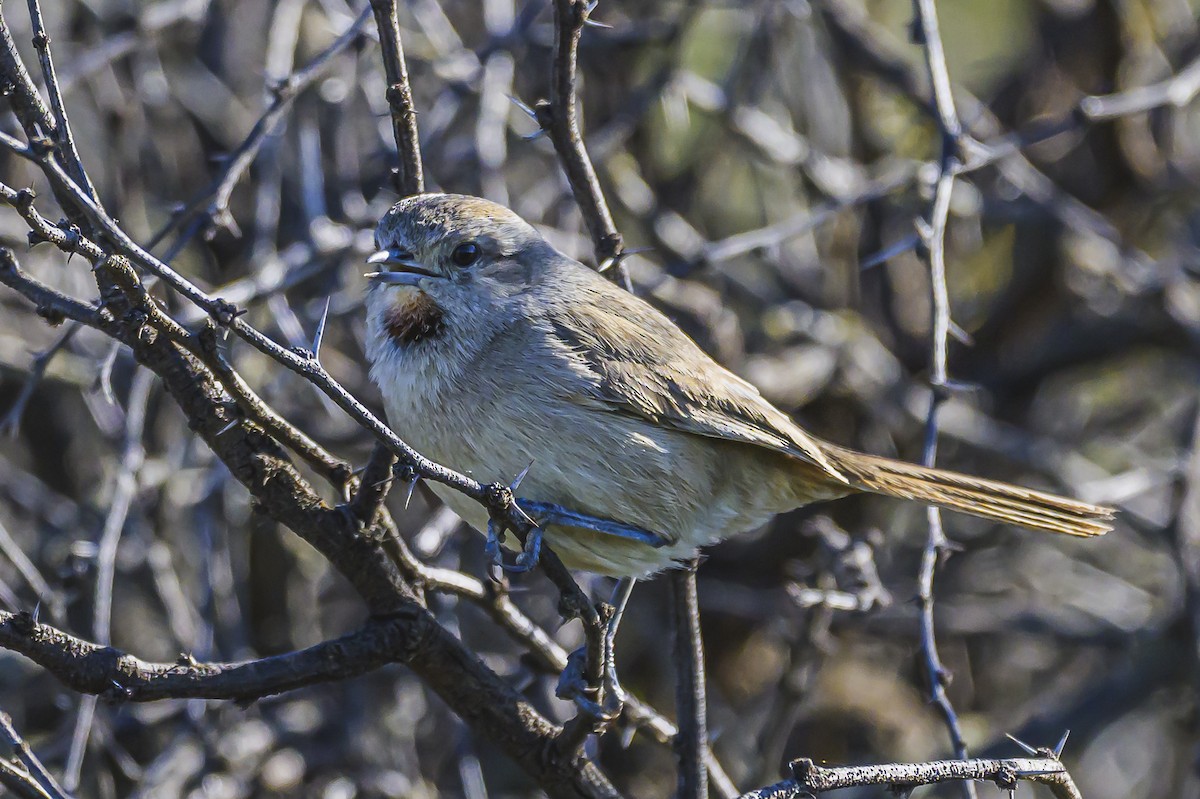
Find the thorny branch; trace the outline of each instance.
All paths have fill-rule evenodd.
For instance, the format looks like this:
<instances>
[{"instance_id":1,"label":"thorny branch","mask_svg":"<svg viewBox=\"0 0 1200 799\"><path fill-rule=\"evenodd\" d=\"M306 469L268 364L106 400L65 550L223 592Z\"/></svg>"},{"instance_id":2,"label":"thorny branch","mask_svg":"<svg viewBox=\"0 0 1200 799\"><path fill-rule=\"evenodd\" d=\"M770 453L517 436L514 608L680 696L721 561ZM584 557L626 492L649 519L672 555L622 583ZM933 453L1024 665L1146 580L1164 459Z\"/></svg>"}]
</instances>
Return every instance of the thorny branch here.
<instances>
[{"instance_id":1,"label":"thorny branch","mask_svg":"<svg viewBox=\"0 0 1200 799\"><path fill-rule=\"evenodd\" d=\"M401 38L397 12L399 4L394 0L371 0L371 6L378 28L387 83L387 99L390 109L399 162L395 188L402 197L424 191L423 169L420 154L416 107L413 100Z\"/></svg>"},{"instance_id":2,"label":"thorny branch","mask_svg":"<svg viewBox=\"0 0 1200 799\"><path fill-rule=\"evenodd\" d=\"M933 322L932 327L931 380L932 390L927 418L922 462L931 468L936 463L939 407L948 389L947 352L951 323L945 259L945 236L961 142L962 130L955 107L939 31L934 0L914 0L915 29L923 46L933 88L942 140L940 158L932 205L917 227L930 268ZM943 529L940 509L929 505L927 512L929 531L919 570L920 640L930 698L943 716L956 755L962 759L968 758L968 751L956 713L946 692L948 675L938 652L934 628L934 573L941 560L949 553L950 543ZM974 799L976 794L972 782L963 782L964 799Z\"/></svg>"},{"instance_id":3,"label":"thorny branch","mask_svg":"<svg viewBox=\"0 0 1200 799\"><path fill-rule=\"evenodd\" d=\"M906 795L916 787L950 781L976 781L993 782L999 789L1013 791L1021 780L1046 784L1057 799L1082 799L1070 775L1051 751L1038 758L951 760L922 763L843 767L820 767L807 758L791 762L792 779L744 794L741 799L801 799L829 791L873 785L886 786L900 795Z\"/></svg>"},{"instance_id":4,"label":"thorny branch","mask_svg":"<svg viewBox=\"0 0 1200 799\"><path fill-rule=\"evenodd\" d=\"M557 796L612 796L614 791L597 769L577 754L564 758L543 757L559 731L471 653L425 611L413 589L378 545L383 533L363 533L357 521L338 509L328 507L296 471L282 449L255 424L238 416L234 402L207 368L156 324L168 325L164 320L133 312L143 308L144 288L131 267L121 258L109 258L95 273L104 289L105 307L101 313L59 294L22 274L8 250L8 265L0 270L0 280L38 304L65 316L87 322L130 346L138 362L156 373L171 396L192 421L194 429L252 495L258 509L294 531L315 548L356 587L374 618L406 620L413 647L405 661L465 720L505 744L505 751L527 770L549 794Z\"/></svg>"},{"instance_id":5,"label":"thorny branch","mask_svg":"<svg viewBox=\"0 0 1200 799\"><path fill-rule=\"evenodd\" d=\"M583 141L576 96L578 45L594 5L590 0L554 0L555 36L552 74L549 100L538 103L534 110L539 126L549 134L592 239L599 270L610 272L613 279L629 288L629 278L621 262L624 251L623 239L616 228L599 184L598 178Z\"/></svg>"}]
</instances>

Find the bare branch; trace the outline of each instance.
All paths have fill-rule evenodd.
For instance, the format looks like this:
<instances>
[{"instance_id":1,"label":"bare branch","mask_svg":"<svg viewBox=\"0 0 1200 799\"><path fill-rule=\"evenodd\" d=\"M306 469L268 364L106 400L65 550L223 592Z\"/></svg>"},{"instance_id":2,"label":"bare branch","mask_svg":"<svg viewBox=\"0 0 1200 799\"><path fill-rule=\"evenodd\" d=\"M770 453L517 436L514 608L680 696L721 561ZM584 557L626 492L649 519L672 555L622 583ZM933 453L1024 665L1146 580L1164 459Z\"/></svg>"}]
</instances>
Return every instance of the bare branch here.
<instances>
[{"instance_id":1,"label":"bare branch","mask_svg":"<svg viewBox=\"0 0 1200 799\"><path fill-rule=\"evenodd\" d=\"M534 109L539 126L549 134L592 239L598 268L602 271L610 271L612 279L629 288L629 279L621 262L624 249L623 239L616 228L599 184L597 176L583 142L578 115L576 93L578 44L593 4L586 0L554 0L555 29L554 62L549 101L539 102Z\"/></svg>"},{"instance_id":2,"label":"bare branch","mask_svg":"<svg viewBox=\"0 0 1200 799\"><path fill-rule=\"evenodd\" d=\"M95 200L97 196L96 191L89 178L80 158L66 113L50 49L50 39L45 27L39 0L27 0L33 29L33 42L37 51L55 125L53 133L57 144L59 157L63 160L68 171L84 191Z\"/></svg>"},{"instance_id":3,"label":"bare branch","mask_svg":"<svg viewBox=\"0 0 1200 799\"><path fill-rule=\"evenodd\" d=\"M671 573L672 587L672 609L674 633L672 653L676 676L676 712L679 723L679 732L676 737L675 748L678 761L676 796L680 799L708 799L708 776L706 766L708 749L706 682L703 645L701 635L696 576L699 559L692 559L686 566Z\"/></svg>"},{"instance_id":4,"label":"bare branch","mask_svg":"<svg viewBox=\"0 0 1200 799\"><path fill-rule=\"evenodd\" d=\"M410 86L399 26L396 0L370 0L379 33L387 85L387 100L389 105L399 160L399 168L395 176L395 188L402 197L424 192L424 179L420 152L416 110Z\"/></svg>"},{"instance_id":5,"label":"bare branch","mask_svg":"<svg viewBox=\"0 0 1200 799\"><path fill-rule=\"evenodd\" d=\"M744 794L741 799L796 799L845 788L873 785L884 785L902 793L919 786L949 781L990 781L1003 790L1012 790L1022 780L1048 785L1057 799L1082 799L1068 772L1048 750L1043 757L996 760L979 759L934 761L925 763L843 767L821 767L806 758L792 762L793 779Z\"/></svg>"},{"instance_id":6,"label":"bare branch","mask_svg":"<svg viewBox=\"0 0 1200 799\"><path fill-rule=\"evenodd\" d=\"M68 795L37 758L23 738L19 735L7 713L0 712L0 737L9 748L15 752L16 765L6 759L2 761L4 768L0 780L5 786L21 796L34 796L47 799L69 799Z\"/></svg>"}]
</instances>

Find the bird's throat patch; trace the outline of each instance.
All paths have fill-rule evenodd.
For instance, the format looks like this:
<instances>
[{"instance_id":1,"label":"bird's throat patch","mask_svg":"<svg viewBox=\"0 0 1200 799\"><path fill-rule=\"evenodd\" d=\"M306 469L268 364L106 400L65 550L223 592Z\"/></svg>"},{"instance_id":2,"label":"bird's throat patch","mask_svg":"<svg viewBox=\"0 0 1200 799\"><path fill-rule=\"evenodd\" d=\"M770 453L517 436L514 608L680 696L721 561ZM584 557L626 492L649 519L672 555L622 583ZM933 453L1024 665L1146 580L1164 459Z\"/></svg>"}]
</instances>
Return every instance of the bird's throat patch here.
<instances>
[{"instance_id":1,"label":"bird's throat patch","mask_svg":"<svg viewBox=\"0 0 1200 799\"><path fill-rule=\"evenodd\" d=\"M444 311L432 298L422 291L405 292L406 296L396 302L386 314L384 321L386 330L390 338L399 345L408 346L439 337L445 332Z\"/></svg>"}]
</instances>

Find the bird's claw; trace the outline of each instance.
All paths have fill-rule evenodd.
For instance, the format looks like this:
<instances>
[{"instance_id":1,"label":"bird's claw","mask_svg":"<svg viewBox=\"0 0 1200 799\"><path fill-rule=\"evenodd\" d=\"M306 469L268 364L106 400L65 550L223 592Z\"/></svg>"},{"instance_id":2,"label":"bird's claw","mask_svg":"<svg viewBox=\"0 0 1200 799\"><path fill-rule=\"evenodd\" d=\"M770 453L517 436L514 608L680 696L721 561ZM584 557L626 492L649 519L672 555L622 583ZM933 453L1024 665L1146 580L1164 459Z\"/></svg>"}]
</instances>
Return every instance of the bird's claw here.
<instances>
[{"instance_id":1,"label":"bird's claw","mask_svg":"<svg viewBox=\"0 0 1200 799\"><path fill-rule=\"evenodd\" d=\"M491 562L505 572L514 573L522 573L531 570L539 560L543 535L542 530L537 526L533 526L527 534L522 550L511 564L504 560L502 543L505 535L502 525L494 520L490 520L488 524L488 534L485 546L485 552Z\"/></svg>"},{"instance_id":2,"label":"bird's claw","mask_svg":"<svg viewBox=\"0 0 1200 799\"><path fill-rule=\"evenodd\" d=\"M605 724L616 720L624 708L626 693L619 683L611 654L606 657L603 666L603 675L600 686L591 686L585 676L587 654L585 646L570 652L567 663L556 684L555 695L559 698L573 702L580 711ZM600 694L601 702L591 698L596 693Z\"/></svg>"}]
</instances>

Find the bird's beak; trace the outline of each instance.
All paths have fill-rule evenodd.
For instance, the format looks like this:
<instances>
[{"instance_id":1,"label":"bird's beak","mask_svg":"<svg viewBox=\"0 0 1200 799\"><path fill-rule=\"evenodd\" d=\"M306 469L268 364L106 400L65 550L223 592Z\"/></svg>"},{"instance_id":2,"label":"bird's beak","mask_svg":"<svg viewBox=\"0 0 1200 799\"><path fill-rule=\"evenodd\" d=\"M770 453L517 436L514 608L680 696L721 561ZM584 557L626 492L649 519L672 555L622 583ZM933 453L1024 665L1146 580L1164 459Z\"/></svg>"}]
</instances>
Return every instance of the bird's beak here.
<instances>
[{"instance_id":1,"label":"bird's beak","mask_svg":"<svg viewBox=\"0 0 1200 799\"><path fill-rule=\"evenodd\" d=\"M385 284L414 286L423 278L440 276L417 261L411 252L397 248L390 248L376 252L366 259L366 263L382 267L379 271L370 272L363 275L368 279Z\"/></svg>"}]
</instances>

